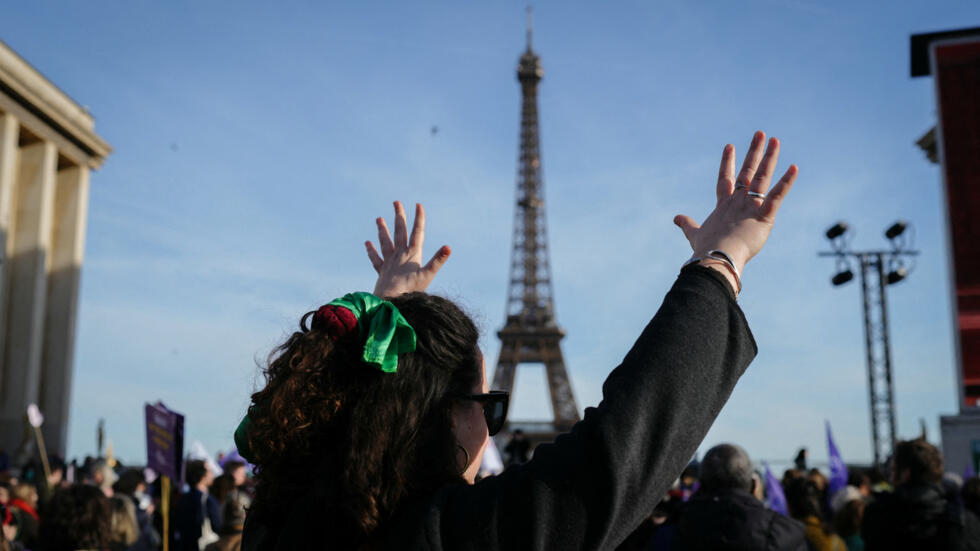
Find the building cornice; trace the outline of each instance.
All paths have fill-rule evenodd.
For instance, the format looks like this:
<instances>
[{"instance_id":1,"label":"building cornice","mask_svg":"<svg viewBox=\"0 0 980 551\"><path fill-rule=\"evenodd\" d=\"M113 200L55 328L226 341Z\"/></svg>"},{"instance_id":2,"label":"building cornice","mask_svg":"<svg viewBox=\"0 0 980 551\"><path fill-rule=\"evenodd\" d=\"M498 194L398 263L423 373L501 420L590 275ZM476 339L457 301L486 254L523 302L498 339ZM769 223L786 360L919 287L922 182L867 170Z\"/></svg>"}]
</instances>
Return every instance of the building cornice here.
<instances>
[{"instance_id":1,"label":"building cornice","mask_svg":"<svg viewBox=\"0 0 980 551\"><path fill-rule=\"evenodd\" d=\"M54 85L4 43L0 40L0 95L5 95L19 107L31 115L25 123L30 127L32 122L43 124L75 146L76 151L65 152L85 155L86 159L73 159L92 168L98 168L112 150L111 146L94 132L94 120L87 110ZM43 133L42 129L30 128L35 131Z\"/></svg>"}]
</instances>

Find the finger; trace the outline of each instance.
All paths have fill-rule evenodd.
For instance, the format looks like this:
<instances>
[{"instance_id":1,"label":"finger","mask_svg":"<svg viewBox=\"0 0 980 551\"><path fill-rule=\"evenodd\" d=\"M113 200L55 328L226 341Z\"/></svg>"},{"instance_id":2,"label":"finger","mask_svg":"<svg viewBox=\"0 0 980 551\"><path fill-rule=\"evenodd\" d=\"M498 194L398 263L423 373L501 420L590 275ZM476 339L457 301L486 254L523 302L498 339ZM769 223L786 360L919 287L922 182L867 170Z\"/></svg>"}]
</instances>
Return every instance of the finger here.
<instances>
[{"instance_id":1,"label":"finger","mask_svg":"<svg viewBox=\"0 0 980 551\"><path fill-rule=\"evenodd\" d=\"M392 241L388 227L383 217L380 217L375 220L378 228L379 245L381 249L381 253L386 257L390 256L394 251L394 245Z\"/></svg>"},{"instance_id":2,"label":"finger","mask_svg":"<svg viewBox=\"0 0 980 551\"><path fill-rule=\"evenodd\" d=\"M422 269L430 277L434 276L442 267L446 262L451 254L451 247L445 245L440 248L430 260Z\"/></svg>"},{"instance_id":3,"label":"finger","mask_svg":"<svg viewBox=\"0 0 980 551\"><path fill-rule=\"evenodd\" d=\"M365 245L368 256L376 272L380 273L381 268L383 264L383 260L375 248L372 242L366 240Z\"/></svg>"},{"instance_id":4,"label":"finger","mask_svg":"<svg viewBox=\"0 0 980 551\"><path fill-rule=\"evenodd\" d=\"M760 161L763 151L762 145L765 141L765 133L757 130L752 139L750 147L747 153L740 172L736 179L736 183L748 187L755 173Z\"/></svg>"},{"instance_id":5,"label":"finger","mask_svg":"<svg viewBox=\"0 0 980 551\"><path fill-rule=\"evenodd\" d=\"M396 248L405 248L407 245L407 226L406 217L403 205L398 201L394 201L395 217L394 224L395 222L394 243Z\"/></svg>"},{"instance_id":6,"label":"finger","mask_svg":"<svg viewBox=\"0 0 980 551\"><path fill-rule=\"evenodd\" d=\"M779 155L780 149L780 143L778 139L773 137L769 141L763 158L749 188L752 192L765 193L769 187L770 181L774 172Z\"/></svg>"},{"instance_id":7,"label":"finger","mask_svg":"<svg viewBox=\"0 0 980 551\"><path fill-rule=\"evenodd\" d=\"M717 199L719 202L732 194L734 183L735 159L735 147L731 144L727 144L724 149L721 162L716 190Z\"/></svg>"},{"instance_id":8,"label":"finger","mask_svg":"<svg viewBox=\"0 0 980 551\"><path fill-rule=\"evenodd\" d=\"M421 204L417 202L413 227L409 241L409 248L421 248L424 240L425 218L425 213Z\"/></svg>"},{"instance_id":9,"label":"finger","mask_svg":"<svg viewBox=\"0 0 980 551\"><path fill-rule=\"evenodd\" d=\"M794 163L788 168L786 172L768 194L762 206L762 216L768 220L772 221L780 207L782 201L788 193L796 179L799 169Z\"/></svg>"},{"instance_id":10,"label":"finger","mask_svg":"<svg viewBox=\"0 0 980 551\"><path fill-rule=\"evenodd\" d=\"M682 231L693 248L694 243L694 239L700 227L691 217L684 215L676 215L673 221Z\"/></svg>"}]
</instances>

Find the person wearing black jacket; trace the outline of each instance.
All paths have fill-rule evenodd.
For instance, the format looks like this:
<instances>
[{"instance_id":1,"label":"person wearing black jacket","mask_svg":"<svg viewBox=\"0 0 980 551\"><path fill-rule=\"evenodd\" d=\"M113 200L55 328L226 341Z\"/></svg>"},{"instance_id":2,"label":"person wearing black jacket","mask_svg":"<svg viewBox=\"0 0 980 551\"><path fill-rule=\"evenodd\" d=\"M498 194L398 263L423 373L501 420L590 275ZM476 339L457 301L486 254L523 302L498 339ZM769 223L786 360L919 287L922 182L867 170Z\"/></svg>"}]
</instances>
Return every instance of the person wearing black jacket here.
<instances>
[{"instance_id":1,"label":"person wearing black jacket","mask_svg":"<svg viewBox=\"0 0 980 551\"><path fill-rule=\"evenodd\" d=\"M173 548L179 551L199 551L201 536L211 536L211 540L204 543L210 543L217 540L222 527L222 519L218 502L213 496L209 495L208 489L213 479L213 475L205 462L200 460L193 460L188 462L185 468L185 477L190 488L188 492L181 495L175 505L173 514L174 530L174 541Z\"/></svg>"},{"instance_id":2,"label":"person wearing black jacket","mask_svg":"<svg viewBox=\"0 0 980 551\"><path fill-rule=\"evenodd\" d=\"M753 474L752 464L746 452L736 445L722 444L709 449L701 464L700 489L681 509L674 530L673 550L681 551L807 551L804 524L766 508L753 494L759 481Z\"/></svg>"},{"instance_id":3,"label":"person wearing black jacket","mask_svg":"<svg viewBox=\"0 0 980 551\"><path fill-rule=\"evenodd\" d=\"M972 518L966 516L955 494L951 494L941 483L943 472L943 459L937 448L922 438L896 443L893 459L892 476L896 485L893 492L875 494L874 499L865 509L861 533L867 551L889 550L894 551L928 549L957 551L964 550L980 550L980 542L965 535L975 536L978 532Z\"/></svg>"},{"instance_id":4,"label":"person wearing black jacket","mask_svg":"<svg viewBox=\"0 0 980 551\"><path fill-rule=\"evenodd\" d=\"M501 427L506 409L506 397L487 392L486 375L473 322L449 301L421 293L450 254L444 246L428 264L422 265L423 210L417 205L414 229L409 235L403 207L397 201L394 240L382 219L378 219L380 253L368 242L368 255L380 276L373 295L348 295L309 314L269 363L265 387L257 393L235 437L242 455L257 466L256 499L246 521L243 550L332 549L615 549L657 504L698 446L756 352L756 344L736 300L743 266L765 245L781 202L796 179L795 165L769 190L779 151L779 142L757 131L737 177L734 146L725 146L717 184L715 209L700 226L686 215L674 218L695 253L622 363L604 381L602 402L552 443L539 445L530 461L473 484L488 437ZM389 364L369 359L369 344L382 341L385 335L396 335L389 341L413 345L382 352ZM412 339L397 337L404 324L413 328Z\"/></svg>"}]
</instances>

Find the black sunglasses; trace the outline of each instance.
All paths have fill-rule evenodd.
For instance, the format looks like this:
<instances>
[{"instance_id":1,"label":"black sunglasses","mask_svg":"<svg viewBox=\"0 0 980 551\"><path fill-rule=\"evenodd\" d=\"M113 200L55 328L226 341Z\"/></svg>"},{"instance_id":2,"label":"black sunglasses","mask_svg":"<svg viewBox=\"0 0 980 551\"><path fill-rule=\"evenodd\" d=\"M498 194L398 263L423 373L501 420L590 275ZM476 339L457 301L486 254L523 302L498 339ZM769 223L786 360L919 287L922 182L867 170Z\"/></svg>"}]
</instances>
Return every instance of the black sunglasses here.
<instances>
[{"instance_id":1,"label":"black sunglasses","mask_svg":"<svg viewBox=\"0 0 980 551\"><path fill-rule=\"evenodd\" d=\"M467 398L481 403L488 430L490 436L494 436L502 429L506 419L509 403L509 391L494 390L487 393L470 395Z\"/></svg>"}]
</instances>

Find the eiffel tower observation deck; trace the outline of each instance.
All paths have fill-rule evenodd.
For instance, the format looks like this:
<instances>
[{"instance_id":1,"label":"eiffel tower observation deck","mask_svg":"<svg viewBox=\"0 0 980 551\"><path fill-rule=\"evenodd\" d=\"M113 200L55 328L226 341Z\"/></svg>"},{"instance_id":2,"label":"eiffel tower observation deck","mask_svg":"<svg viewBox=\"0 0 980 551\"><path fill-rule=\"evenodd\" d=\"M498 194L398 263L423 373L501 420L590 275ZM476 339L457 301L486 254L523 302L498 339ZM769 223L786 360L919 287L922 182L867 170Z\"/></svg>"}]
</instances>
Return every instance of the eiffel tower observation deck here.
<instances>
[{"instance_id":1,"label":"eiffel tower observation deck","mask_svg":"<svg viewBox=\"0 0 980 551\"><path fill-rule=\"evenodd\" d=\"M554 434L567 430L580 419L559 342L565 334L556 321L549 259L538 118L537 89L544 73L539 56L533 51L531 13L528 9L527 49L520 57L517 74L522 93L521 125L513 240L505 326L497 333L502 342L492 388L514 392L516 369L522 364L544 364L553 413L553 422L508 423L509 430L520 428L533 439L539 441L553 438Z\"/></svg>"}]
</instances>

